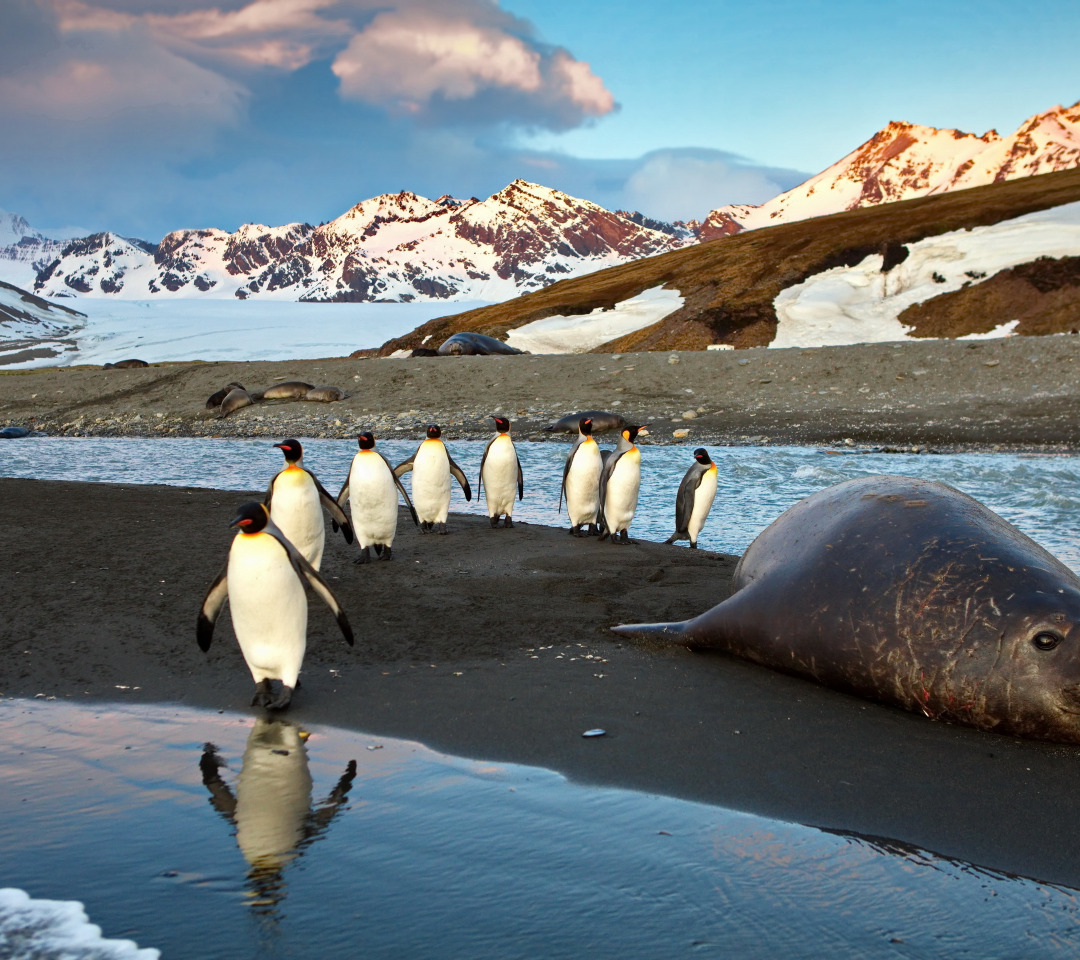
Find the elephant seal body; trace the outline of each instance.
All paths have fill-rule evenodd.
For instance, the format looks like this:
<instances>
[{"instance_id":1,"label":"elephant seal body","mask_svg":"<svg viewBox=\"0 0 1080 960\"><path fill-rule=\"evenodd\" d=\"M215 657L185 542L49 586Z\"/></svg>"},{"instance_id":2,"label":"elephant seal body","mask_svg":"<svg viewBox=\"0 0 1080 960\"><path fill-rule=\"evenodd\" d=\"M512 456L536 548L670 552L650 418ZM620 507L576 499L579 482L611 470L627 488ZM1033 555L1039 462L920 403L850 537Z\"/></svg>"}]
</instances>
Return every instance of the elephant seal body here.
<instances>
[{"instance_id":1,"label":"elephant seal body","mask_svg":"<svg viewBox=\"0 0 1080 960\"><path fill-rule=\"evenodd\" d=\"M254 402L252 398L246 390L238 387L234 387L225 396L220 405L220 416L224 417L241 408L250 405Z\"/></svg>"},{"instance_id":2,"label":"elephant seal body","mask_svg":"<svg viewBox=\"0 0 1080 960\"><path fill-rule=\"evenodd\" d=\"M31 431L27 428L16 426L9 426L4 428L0 429L0 439L17 439L25 437L29 435Z\"/></svg>"},{"instance_id":3,"label":"elephant seal body","mask_svg":"<svg viewBox=\"0 0 1080 960\"><path fill-rule=\"evenodd\" d=\"M345 399L347 395L342 389L335 386L323 386L310 389L303 395L303 399L308 401L325 402L333 402Z\"/></svg>"},{"instance_id":4,"label":"elephant seal body","mask_svg":"<svg viewBox=\"0 0 1080 960\"><path fill-rule=\"evenodd\" d=\"M300 381L286 381L272 386L261 393L261 399L269 400L303 399L309 391L315 389L313 384Z\"/></svg>"},{"instance_id":5,"label":"elephant seal body","mask_svg":"<svg viewBox=\"0 0 1080 960\"><path fill-rule=\"evenodd\" d=\"M626 420L618 414L604 411L584 411L565 416L552 425L542 428L547 432L578 433L580 421L584 418L589 418L593 421L592 434L614 430L622 430L627 424Z\"/></svg>"},{"instance_id":6,"label":"elephant seal body","mask_svg":"<svg viewBox=\"0 0 1080 960\"><path fill-rule=\"evenodd\" d=\"M732 596L694 619L680 623L615 627L616 632L633 635L663 635L696 648L717 648L764 665L815 680L836 689L948 721L1017 736L1080 743L1080 578L1045 550L980 503L945 484L895 476L874 476L848 481L815 493L789 509L755 539L735 569Z\"/></svg>"},{"instance_id":7,"label":"elephant seal body","mask_svg":"<svg viewBox=\"0 0 1080 960\"><path fill-rule=\"evenodd\" d=\"M461 332L453 335L443 342L438 349L438 355L514 355L525 353L496 338L477 333Z\"/></svg>"},{"instance_id":8,"label":"elephant seal body","mask_svg":"<svg viewBox=\"0 0 1080 960\"><path fill-rule=\"evenodd\" d=\"M210 396L205 403L206 409L216 409L220 407L228 394L234 389L245 390L244 386L237 382L230 382Z\"/></svg>"},{"instance_id":9,"label":"elephant seal body","mask_svg":"<svg viewBox=\"0 0 1080 960\"><path fill-rule=\"evenodd\" d=\"M148 362L140 359L132 358L112 363L105 363L102 369L116 369L139 368L145 368L149 366Z\"/></svg>"}]
</instances>

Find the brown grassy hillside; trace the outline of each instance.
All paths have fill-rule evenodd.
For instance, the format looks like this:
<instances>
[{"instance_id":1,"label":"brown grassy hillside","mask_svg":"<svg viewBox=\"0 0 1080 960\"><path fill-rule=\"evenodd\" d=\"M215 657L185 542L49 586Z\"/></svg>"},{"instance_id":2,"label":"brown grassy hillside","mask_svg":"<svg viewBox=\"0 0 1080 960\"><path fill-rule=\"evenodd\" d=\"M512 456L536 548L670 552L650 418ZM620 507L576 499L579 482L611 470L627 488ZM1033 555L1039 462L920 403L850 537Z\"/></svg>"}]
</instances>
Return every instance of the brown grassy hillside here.
<instances>
[{"instance_id":1,"label":"brown grassy hillside","mask_svg":"<svg viewBox=\"0 0 1080 960\"><path fill-rule=\"evenodd\" d=\"M428 346L436 346L453 332L473 331L504 338L508 330L547 316L585 314L597 308L607 308L660 284L681 291L685 306L659 323L597 348L607 352L704 348L711 343L726 343L741 348L766 345L774 338L777 322L772 303L780 291L824 270L841 265L853 266L872 253L884 253L886 266L900 261L904 244L957 229L988 225L1043 209L1080 200L1080 168L940 195L872 207L743 233L566 280L508 302L431 320L407 335L387 342L376 353L386 356L396 350L417 348L429 337Z\"/></svg>"}]
</instances>

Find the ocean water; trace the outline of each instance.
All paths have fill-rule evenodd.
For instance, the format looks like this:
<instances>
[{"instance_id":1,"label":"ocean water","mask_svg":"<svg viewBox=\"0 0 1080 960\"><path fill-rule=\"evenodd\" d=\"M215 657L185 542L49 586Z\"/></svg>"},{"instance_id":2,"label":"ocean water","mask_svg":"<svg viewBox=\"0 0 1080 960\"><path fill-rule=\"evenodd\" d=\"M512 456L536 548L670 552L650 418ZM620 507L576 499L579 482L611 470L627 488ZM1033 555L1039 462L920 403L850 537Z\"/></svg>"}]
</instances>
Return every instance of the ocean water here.
<instances>
[{"instance_id":1,"label":"ocean water","mask_svg":"<svg viewBox=\"0 0 1080 960\"><path fill-rule=\"evenodd\" d=\"M715 502L698 544L703 548L740 555L759 532L794 503L817 490L856 476L887 473L944 481L983 502L1080 573L1080 456L990 453L932 455L894 454L796 447L708 447L718 467L718 488ZM1 476L105 482L144 483L261 491L284 461L270 439L43 438L2 442ZM633 537L654 541L664 541L674 531L674 503L680 480L692 461L693 446L644 445L642 449L642 483L638 510L630 529ZM565 511L558 510L560 485L569 442L517 442L525 483L525 497L515 505L515 520L568 527ZM355 440L302 439L306 464L335 496L345 479L356 447ZM475 489L485 443L480 441L450 441L447 446ZM377 447L393 464L408 458L416 448L416 441L379 441ZM454 483L451 511L487 515L482 501L467 503ZM603 448L615 444L600 437Z\"/></svg>"},{"instance_id":2,"label":"ocean water","mask_svg":"<svg viewBox=\"0 0 1080 960\"><path fill-rule=\"evenodd\" d=\"M0 956L22 960L163 957L173 960L252 958L445 958L451 960L594 957L624 960L703 956L742 958L1073 957L1080 923L1077 891L1001 873L899 844L847 836L706 805L624 790L581 787L548 770L443 755L416 743L238 715L165 707L134 707L0 700L0 830L5 884L30 893L0 892ZM4 911L11 900L22 903L22 912Z\"/></svg>"}]
</instances>

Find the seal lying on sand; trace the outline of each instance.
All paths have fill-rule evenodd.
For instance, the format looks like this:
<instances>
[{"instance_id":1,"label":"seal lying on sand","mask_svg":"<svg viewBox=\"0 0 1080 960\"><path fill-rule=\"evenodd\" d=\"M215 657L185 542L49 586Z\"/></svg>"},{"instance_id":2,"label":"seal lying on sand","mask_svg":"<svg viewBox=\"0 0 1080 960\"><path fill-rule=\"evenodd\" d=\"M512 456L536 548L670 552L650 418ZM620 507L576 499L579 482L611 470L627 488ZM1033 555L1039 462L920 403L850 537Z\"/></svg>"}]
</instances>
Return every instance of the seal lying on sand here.
<instances>
[{"instance_id":1,"label":"seal lying on sand","mask_svg":"<svg viewBox=\"0 0 1080 960\"><path fill-rule=\"evenodd\" d=\"M263 391L258 395L257 399L269 400L303 399L307 393L315 388L313 384L300 381L286 381L272 386Z\"/></svg>"},{"instance_id":2,"label":"seal lying on sand","mask_svg":"<svg viewBox=\"0 0 1080 960\"><path fill-rule=\"evenodd\" d=\"M230 382L210 396L205 403L206 409L216 409L220 407L228 394L234 389L245 390L244 386L237 382Z\"/></svg>"},{"instance_id":3,"label":"seal lying on sand","mask_svg":"<svg viewBox=\"0 0 1080 960\"><path fill-rule=\"evenodd\" d=\"M614 413L603 411L585 411L565 416L552 425L542 428L547 432L578 433L580 421L587 418L592 419L592 433L594 434L611 430L622 430L627 424L624 418Z\"/></svg>"},{"instance_id":4,"label":"seal lying on sand","mask_svg":"<svg viewBox=\"0 0 1080 960\"><path fill-rule=\"evenodd\" d=\"M220 417L225 417L236 410L254 403L253 399L243 388L235 387L226 394L220 405Z\"/></svg>"},{"instance_id":5,"label":"seal lying on sand","mask_svg":"<svg viewBox=\"0 0 1080 960\"><path fill-rule=\"evenodd\" d=\"M133 358L111 363L105 363L102 369L115 369L138 368L144 368L149 366L149 362L139 359Z\"/></svg>"},{"instance_id":6,"label":"seal lying on sand","mask_svg":"<svg viewBox=\"0 0 1080 960\"><path fill-rule=\"evenodd\" d=\"M1080 579L1053 556L983 505L945 484L896 476L874 476L848 481L815 493L786 511L753 541L733 573L733 596L691 621L613 627L620 634L666 637L694 648L717 648L764 665L819 681L826 686L926 714L930 717L1011 735L1073 743L1080 742Z\"/></svg>"},{"instance_id":7,"label":"seal lying on sand","mask_svg":"<svg viewBox=\"0 0 1080 960\"><path fill-rule=\"evenodd\" d=\"M334 386L321 386L310 389L303 395L303 399L308 401L325 402L336 402L344 399L348 396L341 388Z\"/></svg>"},{"instance_id":8,"label":"seal lying on sand","mask_svg":"<svg viewBox=\"0 0 1080 960\"><path fill-rule=\"evenodd\" d=\"M453 335L443 342L438 349L438 355L515 355L525 352L493 337L481 334L468 332L461 332Z\"/></svg>"}]
</instances>

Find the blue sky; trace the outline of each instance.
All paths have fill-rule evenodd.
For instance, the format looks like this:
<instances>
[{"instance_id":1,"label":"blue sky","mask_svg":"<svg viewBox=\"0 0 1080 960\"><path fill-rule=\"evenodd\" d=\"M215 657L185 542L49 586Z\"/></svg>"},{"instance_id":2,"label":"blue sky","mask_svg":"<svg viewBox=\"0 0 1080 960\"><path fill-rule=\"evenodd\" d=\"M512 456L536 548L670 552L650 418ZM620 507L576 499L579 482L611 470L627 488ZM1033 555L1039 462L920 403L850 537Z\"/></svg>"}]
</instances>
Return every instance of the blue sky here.
<instances>
[{"instance_id":1,"label":"blue sky","mask_svg":"<svg viewBox=\"0 0 1080 960\"><path fill-rule=\"evenodd\" d=\"M701 217L724 202L762 202L839 159L891 120L1007 134L1033 113L1080 100L1080 2L910 1L902 5L776 0L701 3L592 0L144 0L2 0L0 15L0 207L25 215L38 229L110 230L155 240L171 228L329 220L364 198L405 188L425 195L485 196L521 176L615 208L632 208L663 219Z\"/></svg>"}]
</instances>

